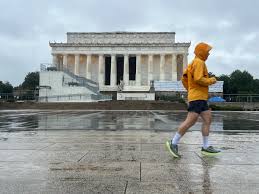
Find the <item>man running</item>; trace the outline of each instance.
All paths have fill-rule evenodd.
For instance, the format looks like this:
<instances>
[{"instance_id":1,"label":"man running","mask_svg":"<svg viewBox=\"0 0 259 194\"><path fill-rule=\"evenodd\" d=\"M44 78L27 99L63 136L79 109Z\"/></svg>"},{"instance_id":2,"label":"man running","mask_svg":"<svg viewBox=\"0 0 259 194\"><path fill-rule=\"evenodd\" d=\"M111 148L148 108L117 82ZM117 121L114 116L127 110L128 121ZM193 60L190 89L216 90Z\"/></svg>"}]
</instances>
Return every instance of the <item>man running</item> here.
<instances>
[{"instance_id":1,"label":"man running","mask_svg":"<svg viewBox=\"0 0 259 194\"><path fill-rule=\"evenodd\" d=\"M209 52L212 48L211 46L205 43L199 43L195 48L195 58L188 66L184 71L182 79L182 82L188 93L188 103L189 101L188 110L188 114L184 122L179 126L178 130L174 136L173 139L166 142L166 146L171 154L178 159L180 156L178 152L178 144L180 140L189 128L193 126L197 120L200 115L203 121L202 127L203 145L201 150L203 154L208 155L214 155L219 153L220 151L215 149L213 146L210 146L208 140L211 121L211 111L209 110L207 102L208 98L208 87L213 84L217 81L215 77L209 77L207 68L205 62L209 56Z\"/></svg>"}]
</instances>

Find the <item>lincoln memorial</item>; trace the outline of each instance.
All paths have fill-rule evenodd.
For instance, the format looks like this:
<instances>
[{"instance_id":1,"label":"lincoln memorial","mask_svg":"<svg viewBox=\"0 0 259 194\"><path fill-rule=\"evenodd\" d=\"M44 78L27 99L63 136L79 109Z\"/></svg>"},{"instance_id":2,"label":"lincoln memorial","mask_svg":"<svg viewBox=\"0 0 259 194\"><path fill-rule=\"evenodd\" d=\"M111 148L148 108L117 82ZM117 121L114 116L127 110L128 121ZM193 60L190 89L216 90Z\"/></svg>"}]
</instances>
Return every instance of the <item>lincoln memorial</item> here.
<instances>
[{"instance_id":1,"label":"lincoln memorial","mask_svg":"<svg viewBox=\"0 0 259 194\"><path fill-rule=\"evenodd\" d=\"M59 71L66 68L77 75L83 76L99 83L100 91L117 91L117 86L123 79L124 88L129 91L145 91L149 90L150 80L161 80L176 81L180 79L183 69L187 64L188 49L191 43L175 43L175 32L123 32L83 33L69 32L67 35L67 42L63 43L49 42L52 49L53 62Z\"/></svg>"},{"instance_id":2,"label":"lincoln memorial","mask_svg":"<svg viewBox=\"0 0 259 194\"><path fill-rule=\"evenodd\" d=\"M50 42L52 58L52 66L54 66L57 72L64 73L62 74L52 73L51 77L42 71L41 76L42 80L41 85L51 85L54 83L63 81L61 86L66 88L62 90L57 85L50 87L48 95L65 95L62 91L67 90L66 95L68 95L70 90L73 94L78 92L74 92L65 85L64 77L69 76L63 72L69 73L71 79L75 76L83 78L98 85L98 92L104 94L111 93L116 96L119 92L121 98L137 97L150 95L150 87L153 82L177 82L181 78L183 70L188 65L188 50L191 43L183 43L175 42L175 32L169 32L98 32L89 33L67 32L66 42ZM43 91L42 94L46 96L48 91ZM54 74L60 77L59 79L54 78ZM154 93L152 98L154 100Z\"/></svg>"}]
</instances>

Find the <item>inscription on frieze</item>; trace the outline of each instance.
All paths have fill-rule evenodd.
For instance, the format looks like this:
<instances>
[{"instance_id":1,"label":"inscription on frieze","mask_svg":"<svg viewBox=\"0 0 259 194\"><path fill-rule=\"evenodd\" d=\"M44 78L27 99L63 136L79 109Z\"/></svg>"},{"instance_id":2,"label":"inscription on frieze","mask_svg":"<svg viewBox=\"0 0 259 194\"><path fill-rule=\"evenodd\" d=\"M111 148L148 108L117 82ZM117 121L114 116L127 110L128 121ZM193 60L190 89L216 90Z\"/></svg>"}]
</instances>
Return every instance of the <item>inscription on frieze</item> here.
<instances>
[{"instance_id":1,"label":"inscription on frieze","mask_svg":"<svg viewBox=\"0 0 259 194\"><path fill-rule=\"evenodd\" d=\"M120 43L129 44L160 44L167 44L171 43L171 44L175 43L175 33L166 32L164 33L151 33L153 32L145 33L115 32L113 33L67 33L67 43L84 43L91 44L95 43L104 44L122 44Z\"/></svg>"}]
</instances>

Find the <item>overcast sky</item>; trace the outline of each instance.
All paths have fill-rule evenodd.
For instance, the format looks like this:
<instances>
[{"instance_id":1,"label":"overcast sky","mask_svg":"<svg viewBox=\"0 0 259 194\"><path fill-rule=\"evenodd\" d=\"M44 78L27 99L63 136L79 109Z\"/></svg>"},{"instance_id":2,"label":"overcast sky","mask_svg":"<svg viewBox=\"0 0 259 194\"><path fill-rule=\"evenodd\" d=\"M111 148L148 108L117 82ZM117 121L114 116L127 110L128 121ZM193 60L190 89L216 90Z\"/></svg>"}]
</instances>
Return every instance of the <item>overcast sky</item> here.
<instances>
[{"instance_id":1,"label":"overcast sky","mask_svg":"<svg viewBox=\"0 0 259 194\"><path fill-rule=\"evenodd\" d=\"M21 83L28 72L39 70L40 63L45 62L51 62L51 57L49 45L49 41L66 41L66 32L91 32L114 31L171 31L176 32L176 42L192 42L191 46L189 50L189 62L193 57L193 46L202 40L214 46L207 64L209 70L217 75L228 74L237 69L246 70L250 72L254 77L259 79L259 14L258 10L259 6L259 1L255 0L194 0L100 0L0 0L0 5L1 9L0 16L0 80L4 81L8 81L15 86Z\"/></svg>"}]
</instances>

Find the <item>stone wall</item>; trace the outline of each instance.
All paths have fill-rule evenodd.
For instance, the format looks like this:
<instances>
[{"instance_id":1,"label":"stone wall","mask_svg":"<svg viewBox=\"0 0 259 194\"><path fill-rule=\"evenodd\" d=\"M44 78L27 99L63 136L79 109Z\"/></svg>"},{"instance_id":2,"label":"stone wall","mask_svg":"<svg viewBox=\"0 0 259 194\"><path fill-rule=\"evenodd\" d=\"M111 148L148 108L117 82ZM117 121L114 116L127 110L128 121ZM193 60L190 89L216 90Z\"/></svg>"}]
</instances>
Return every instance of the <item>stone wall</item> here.
<instances>
[{"instance_id":1,"label":"stone wall","mask_svg":"<svg viewBox=\"0 0 259 194\"><path fill-rule=\"evenodd\" d=\"M77 43L98 44L149 44L162 44L175 43L175 33L173 32L156 32L154 33L150 32L146 33L136 32L123 32L91 33L84 33L68 32L67 35L67 43Z\"/></svg>"},{"instance_id":2,"label":"stone wall","mask_svg":"<svg viewBox=\"0 0 259 194\"><path fill-rule=\"evenodd\" d=\"M86 88L85 87L73 86L69 86L64 83L73 82L73 78L66 74L62 72L56 71L42 71L44 72L40 72L40 86L42 87L39 92L39 97L43 98L43 96L46 101L45 97L47 96L49 101L54 100L52 101L57 101L57 99L52 97L58 96L74 96L74 98L70 97L70 99L64 98L65 99L59 98L59 101L91 101L90 95L94 93ZM80 97L75 97L77 95ZM45 87L47 88L42 88Z\"/></svg>"}]
</instances>

